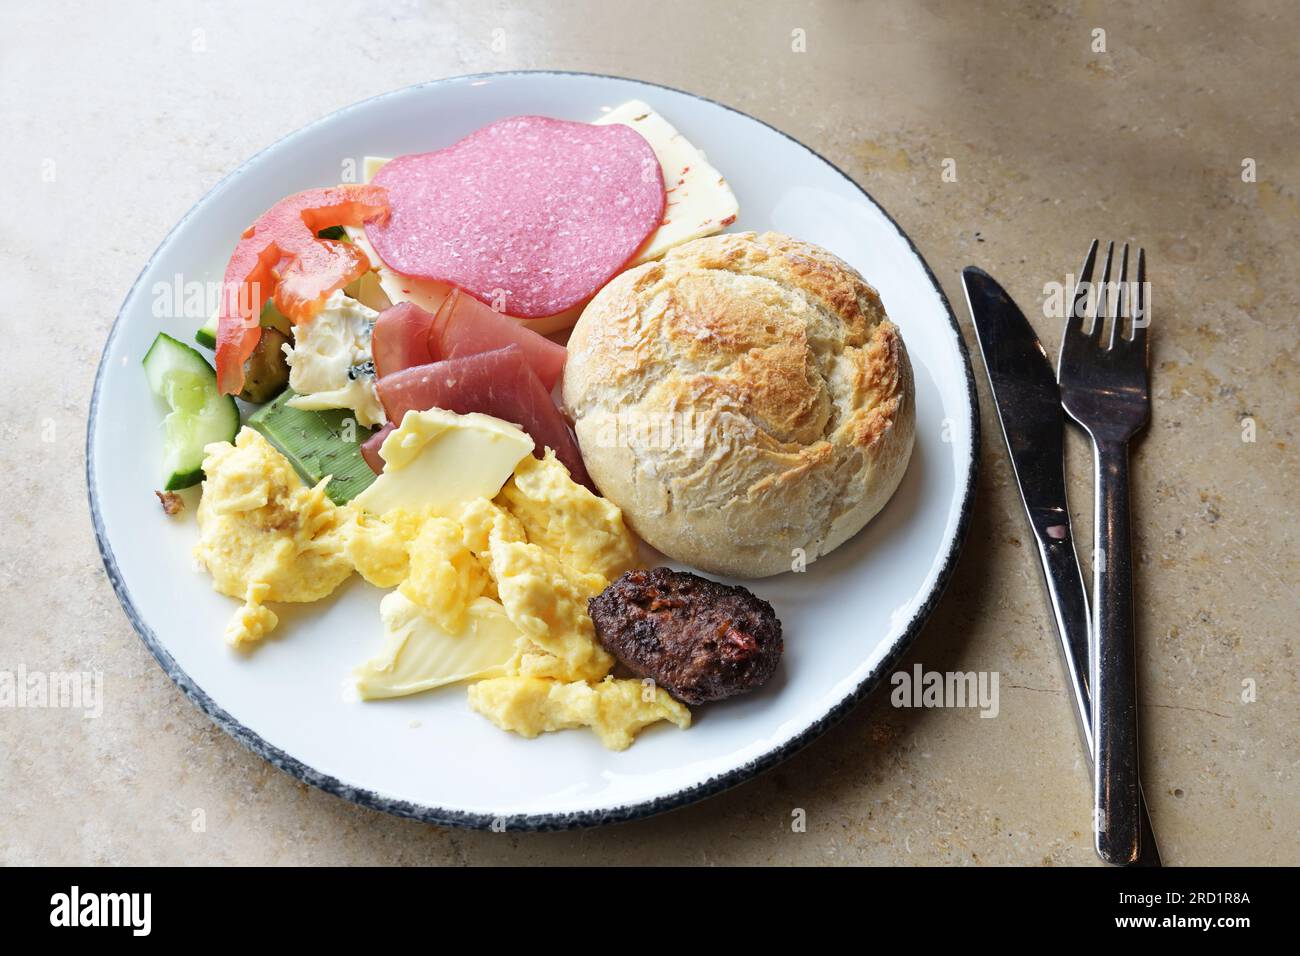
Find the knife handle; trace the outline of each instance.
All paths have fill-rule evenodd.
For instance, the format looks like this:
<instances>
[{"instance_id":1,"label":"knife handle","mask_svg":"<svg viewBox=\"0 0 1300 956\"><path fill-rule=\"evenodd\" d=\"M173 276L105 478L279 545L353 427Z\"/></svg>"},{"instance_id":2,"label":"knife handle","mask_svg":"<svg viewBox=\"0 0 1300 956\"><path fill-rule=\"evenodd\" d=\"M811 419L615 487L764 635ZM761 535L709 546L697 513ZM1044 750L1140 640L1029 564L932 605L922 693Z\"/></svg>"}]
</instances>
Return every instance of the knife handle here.
<instances>
[{"instance_id":1,"label":"knife handle","mask_svg":"<svg viewBox=\"0 0 1300 956\"><path fill-rule=\"evenodd\" d=\"M1094 780L1094 820L1097 852L1104 860L1116 865L1128 865L1138 860L1140 845L1138 737L1133 610L1133 575L1130 526L1128 451L1125 442L1095 441L1096 483L1096 551L1094 555L1094 651L1091 662L1092 726L1095 745Z\"/></svg>"}]
</instances>

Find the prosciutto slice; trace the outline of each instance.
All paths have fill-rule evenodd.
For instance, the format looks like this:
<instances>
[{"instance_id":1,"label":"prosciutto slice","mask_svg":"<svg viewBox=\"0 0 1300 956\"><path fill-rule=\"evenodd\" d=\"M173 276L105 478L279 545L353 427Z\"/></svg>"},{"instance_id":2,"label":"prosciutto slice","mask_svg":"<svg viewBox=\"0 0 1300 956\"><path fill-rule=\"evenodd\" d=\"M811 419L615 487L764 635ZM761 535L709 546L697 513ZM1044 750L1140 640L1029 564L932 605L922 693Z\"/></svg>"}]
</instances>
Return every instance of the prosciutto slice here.
<instances>
[{"instance_id":1,"label":"prosciutto slice","mask_svg":"<svg viewBox=\"0 0 1300 956\"><path fill-rule=\"evenodd\" d=\"M429 339L430 350L435 359L450 359L492 350L515 344L523 350L523 356L548 391L553 389L561 377L567 356L567 349L491 308L473 297L455 288L443 303L434 320Z\"/></svg>"},{"instance_id":2,"label":"prosciutto slice","mask_svg":"<svg viewBox=\"0 0 1300 956\"><path fill-rule=\"evenodd\" d=\"M411 303L402 303L385 310L376 321L372 337L372 353L377 377L382 378L407 368L445 359L459 358L516 344L523 350L523 356L549 392L559 382L567 356L565 348L454 288L441 305L436 316Z\"/></svg>"},{"instance_id":3,"label":"prosciutto slice","mask_svg":"<svg viewBox=\"0 0 1300 956\"><path fill-rule=\"evenodd\" d=\"M430 349L430 331L434 316L412 303L400 303L385 310L376 318L371 340L371 351L376 377L380 378L409 367L431 363L438 357Z\"/></svg>"},{"instance_id":4,"label":"prosciutto slice","mask_svg":"<svg viewBox=\"0 0 1300 956\"><path fill-rule=\"evenodd\" d=\"M384 440L396 427L390 422L361 444L361 453L364 459L377 475L383 472L385 463L379 452Z\"/></svg>"},{"instance_id":5,"label":"prosciutto slice","mask_svg":"<svg viewBox=\"0 0 1300 956\"><path fill-rule=\"evenodd\" d=\"M564 464L573 480L595 490L582 459L577 442L546 387L525 358L524 350L515 343L503 348L408 368L378 379L377 389L390 421L399 424L407 411L440 408L460 414L483 413L518 425L535 440L534 455L543 457L545 448L552 448L560 462ZM376 451L386 434L382 431L365 443ZM378 456L365 455L373 468L378 462Z\"/></svg>"}]
</instances>

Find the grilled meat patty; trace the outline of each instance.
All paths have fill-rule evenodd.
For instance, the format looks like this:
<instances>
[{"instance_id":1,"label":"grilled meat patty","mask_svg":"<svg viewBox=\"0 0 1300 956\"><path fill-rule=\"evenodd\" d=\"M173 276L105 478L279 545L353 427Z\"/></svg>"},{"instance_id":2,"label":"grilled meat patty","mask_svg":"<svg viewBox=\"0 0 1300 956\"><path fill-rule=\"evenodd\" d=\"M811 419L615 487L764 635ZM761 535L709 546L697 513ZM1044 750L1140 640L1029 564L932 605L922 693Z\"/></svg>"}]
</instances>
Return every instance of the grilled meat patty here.
<instances>
[{"instance_id":1,"label":"grilled meat patty","mask_svg":"<svg viewBox=\"0 0 1300 956\"><path fill-rule=\"evenodd\" d=\"M781 626L770 604L740 586L726 586L694 574L663 568L627 571L587 605L600 643L637 676L650 678L685 704L698 704L738 695L765 684L775 671L783 650Z\"/></svg>"}]
</instances>

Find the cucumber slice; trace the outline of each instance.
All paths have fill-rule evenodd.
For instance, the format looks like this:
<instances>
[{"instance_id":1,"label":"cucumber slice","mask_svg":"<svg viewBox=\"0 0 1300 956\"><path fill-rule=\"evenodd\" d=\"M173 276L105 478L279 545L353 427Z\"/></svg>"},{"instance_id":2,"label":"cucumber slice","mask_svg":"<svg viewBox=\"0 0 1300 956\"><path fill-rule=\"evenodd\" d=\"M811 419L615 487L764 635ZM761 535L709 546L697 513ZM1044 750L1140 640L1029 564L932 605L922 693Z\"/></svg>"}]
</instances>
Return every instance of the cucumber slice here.
<instances>
[{"instance_id":1,"label":"cucumber slice","mask_svg":"<svg viewBox=\"0 0 1300 956\"><path fill-rule=\"evenodd\" d=\"M248 424L264 435L294 466L305 482L314 485L327 475L333 476L325 489L331 500L340 505L349 501L372 483L376 476L361 454L361 445L371 434L370 430L356 423L354 413L346 409L315 411L293 408L286 403L296 394L287 388L282 394L250 416Z\"/></svg>"},{"instance_id":2,"label":"cucumber slice","mask_svg":"<svg viewBox=\"0 0 1300 956\"><path fill-rule=\"evenodd\" d=\"M262 327L275 328L286 336L292 337L292 327L290 321L275 307L273 299L268 299L261 312L259 322ZM218 325L218 316L214 315L195 333L195 339L197 343L209 349L215 350Z\"/></svg>"},{"instance_id":3,"label":"cucumber slice","mask_svg":"<svg viewBox=\"0 0 1300 956\"><path fill-rule=\"evenodd\" d=\"M196 342L202 346L210 350L215 350L216 346L216 338L218 322L218 315L213 315L204 326L199 329L195 335Z\"/></svg>"},{"instance_id":4,"label":"cucumber slice","mask_svg":"<svg viewBox=\"0 0 1300 956\"><path fill-rule=\"evenodd\" d=\"M161 332L144 357L143 366L150 389L168 404L171 412L164 418L163 465L166 477L165 490L176 490L196 484L202 479L203 448L209 443L234 440L240 425L238 408L233 397L219 394L215 370L196 350Z\"/></svg>"}]
</instances>

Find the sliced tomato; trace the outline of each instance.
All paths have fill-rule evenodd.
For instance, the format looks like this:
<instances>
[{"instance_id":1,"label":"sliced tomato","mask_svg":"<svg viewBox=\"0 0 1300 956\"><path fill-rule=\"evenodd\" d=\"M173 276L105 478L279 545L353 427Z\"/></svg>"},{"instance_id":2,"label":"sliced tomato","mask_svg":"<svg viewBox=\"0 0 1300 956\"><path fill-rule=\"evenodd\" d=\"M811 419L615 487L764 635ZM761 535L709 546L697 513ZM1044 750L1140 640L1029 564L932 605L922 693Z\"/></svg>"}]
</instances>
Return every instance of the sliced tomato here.
<instances>
[{"instance_id":1,"label":"sliced tomato","mask_svg":"<svg viewBox=\"0 0 1300 956\"><path fill-rule=\"evenodd\" d=\"M342 185L300 192L278 202L244 232L226 268L217 336L216 361L219 387L222 394L237 394L243 387L243 365L260 338L259 316L264 303L274 297L276 308L295 324L312 318L328 295L362 276L371 266L364 251L349 242L317 238L318 231L335 226L360 226L367 221L386 217L389 209L386 189L372 185Z\"/></svg>"}]
</instances>

